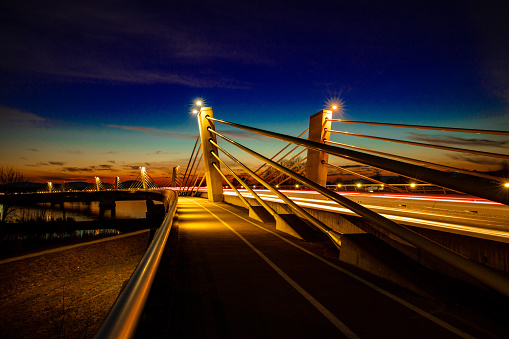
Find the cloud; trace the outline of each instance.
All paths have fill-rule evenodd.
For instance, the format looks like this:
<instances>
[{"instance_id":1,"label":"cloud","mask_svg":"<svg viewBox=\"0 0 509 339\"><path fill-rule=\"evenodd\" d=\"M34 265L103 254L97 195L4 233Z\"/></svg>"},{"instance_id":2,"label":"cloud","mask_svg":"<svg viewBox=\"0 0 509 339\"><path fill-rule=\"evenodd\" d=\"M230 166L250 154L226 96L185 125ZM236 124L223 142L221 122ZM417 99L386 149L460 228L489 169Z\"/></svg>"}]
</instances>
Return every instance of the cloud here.
<instances>
[{"instance_id":1,"label":"cloud","mask_svg":"<svg viewBox=\"0 0 509 339\"><path fill-rule=\"evenodd\" d=\"M6 107L0 105L0 122L3 126L3 124L20 124L24 125L28 124L35 125L46 121L46 119L32 113Z\"/></svg>"},{"instance_id":2,"label":"cloud","mask_svg":"<svg viewBox=\"0 0 509 339\"><path fill-rule=\"evenodd\" d=\"M120 125L108 124L107 127L114 128L122 129L144 133L152 135L173 138L177 138L196 139L196 135L194 135L187 133L170 132L170 131L155 129L155 128L136 126L130 126Z\"/></svg>"},{"instance_id":3,"label":"cloud","mask_svg":"<svg viewBox=\"0 0 509 339\"><path fill-rule=\"evenodd\" d=\"M480 165L500 165L501 161L499 160L493 159L472 155L449 154L448 154L447 156L451 159L453 160L460 161L464 161Z\"/></svg>"},{"instance_id":4,"label":"cloud","mask_svg":"<svg viewBox=\"0 0 509 339\"><path fill-rule=\"evenodd\" d=\"M164 151L158 150L156 151L151 153L147 153L147 155L166 155L171 153L169 153ZM171 154L175 154L177 153L173 153Z\"/></svg>"},{"instance_id":5,"label":"cloud","mask_svg":"<svg viewBox=\"0 0 509 339\"><path fill-rule=\"evenodd\" d=\"M65 172L91 172L93 170L92 168L82 167L63 167L61 170Z\"/></svg>"},{"instance_id":6,"label":"cloud","mask_svg":"<svg viewBox=\"0 0 509 339\"><path fill-rule=\"evenodd\" d=\"M76 150L72 151L74 150L70 150L65 153L74 154L81 154L84 153L80 150Z\"/></svg>"},{"instance_id":7,"label":"cloud","mask_svg":"<svg viewBox=\"0 0 509 339\"><path fill-rule=\"evenodd\" d=\"M25 149L28 151L37 152L41 152L37 149L33 148L29 149Z\"/></svg>"},{"instance_id":8,"label":"cloud","mask_svg":"<svg viewBox=\"0 0 509 339\"><path fill-rule=\"evenodd\" d=\"M54 165L63 166L64 164L64 162L62 162L50 161L49 163L50 165Z\"/></svg>"},{"instance_id":9,"label":"cloud","mask_svg":"<svg viewBox=\"0 0 509 339\"><path fill-rule=\"evenodd\" d=\"M222 38L223 34L214 34L208 30L198 35L193 24L198 20L196 11L173 3L170 12L162 13L126 3L121 6L113 5L110 1L86 3L57 2L46 6L40 2L27 0L21 3L10 2L3 5L4 20L0 21L0 30L5 33L0 39L4 52L0 61L0 69L35 72L71 79L108 81L146 84L163 83L202 88L248 88L248 84L222 74L207 72L195 66L215 61L245 63L267 63L267 59L259 57L254 46L247 45L241 49L231 47L232 40ZM149 66L144 60L149 57L151 61ZM63 31L58 27L67 27ZM120 60L117 55L123 56Z\"/></svg>"},{"instance_id":10,"label":"cloud","mask_svg":"<svg viewBox=\"0 0 509 339\"><path fill-rule=\"evenodd\" d=\"M422 134L409 132L410 137L408 138L411 140L429 143L433 144L450 145L473 146L482 146L501 147L506 148L508 143L507 141L498 141L486 139L469 138L465 138L449 136L430 136Z\"/></svg>"},{"instance_id":11,"label":"cloud","mask_svg":"<svg viewBox=\"0 0 509 339\"><path fill-rule=\"evenodd\" d=\"M50 163L42 162L38 162L40 163L32 164L28 164L25 166L33 167L48 166L50 165Z\"/></svg>"},{"instance_id":12,"label":"cloud","mask_svg":"<svg viewBox=\"0 0 509 339\"><path fill-rule=\"evenodd\" d=\"M112 160L108 160L107 162L114 164L116 164L116 161Z\"/></svg>"}]
</instances>

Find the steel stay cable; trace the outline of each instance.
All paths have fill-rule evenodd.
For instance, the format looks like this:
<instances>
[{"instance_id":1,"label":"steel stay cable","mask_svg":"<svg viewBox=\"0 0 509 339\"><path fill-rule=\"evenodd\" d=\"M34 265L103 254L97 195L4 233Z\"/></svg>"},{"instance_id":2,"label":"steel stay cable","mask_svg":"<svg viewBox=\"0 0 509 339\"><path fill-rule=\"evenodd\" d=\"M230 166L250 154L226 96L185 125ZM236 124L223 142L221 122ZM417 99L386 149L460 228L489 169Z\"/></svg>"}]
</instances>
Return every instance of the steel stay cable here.
<instances>
[{"instance_id":1,"label":"steel stay cable","mask_svg":"<svg viewBox=\"0 0 509 339\"><path fill-rule=\"evenodd\" d=\"M501 203L509 206L509 190L504 190L500 183L493 183L475 178L463 177L459 178L453 174L433 169L423 167L399 161L357 151L335 146L327 145L317 142L297 138L279 133L273 132L209 117L208 119L234 127L270 137L276 139L290 142L316 150L321 151L344 158L414 178L418 180L433 184Z\"/></svg>"},{"instance_id":2,"label":"steel stay cable","mask_svg":"<svg viewBox=\"0 0 509 339\"><path fill-rule=\"evenodd\" d=\"M322 160L322 163L327 165L341 170L346 172L351 173L362 178L381 184L385 186L390 187L396 190L397 191L402 192L404 191L400 189L391 185L377 180L363 175L353 171L346 169L342 167L331 164L326 162Z\"/></svg>"},{"instance_id":3,"label":"steel stay cable","mask_svg":"<svg viewBox=\"0 0 509 339\"><path fill-rule=\"evenodd\" d=\"M192 180L192 178L191 178L194 166L198 157L198 154L200 154L200 160L203 155L203 154L200 153L201 147L202 145L200 144L196 152L196 156L195 156L191 166L189 170L189 173L186 180L185 181L185 187L187 188Z\"/></svg>"},{"instance_id":4,"label":"steel stay cable","mask_svg":"<svg viewBox=\"0 0 509 339\"><path fill-rule=\"evenodd\" d=\"M304 219L308 221L325 234L331 239L336 246L340 247L340 239L341 233L336 231L324 224L295 203L285 195L270 185L237 159L221 147L215 142L211 139L208 141L215 146L220 150L232 160L243 168L253 177L274 194L277 196L296 212L296 214L300 216ZM208 130L221 137L226 138L220 134L212 130Z\"/></svg>"},{"instance_id":5,"label":"steel stay cable","mask_svg":"<svg viewBox=\"0 0 509 339\"><path fill-rule=\"evenodd\" d=\"M200 179L200 183L199 183L197 187L196 185L196 192L194 192L194 196L195 195L198 193L199 189L200 188L202 184L205 179L205 173L204 173L201 180ZM193 193L192 191L191 196Z\"/></svg>"},{"instance_id":6,"label":"steel stay cable","mask_svg":"<svg viewBox=\"0 0 509 339\"><path fill-rule=\"evenodd\" d=\"M195 187L196 187L196 184L200 176L198 175L197 175L194 182L192 187L191 190L190 194L192 195ZM205 172L205 163L203 163L202 168L203 171ZM197 169L199 165L198 163L197 167ZM203 174L205 175L205 173Z\"/></svg>"},{"instance_id":7,"label":"steel stay cable","mask_svg":"<svg viewBox=\"0 0 509 339\"><path fill-rule=\"evenodd\" d=\"M212 162L212 165L218 172L226 182L232 189L237 195L242 202L243 202L245 206L249 209L251 206L249 203L242 195L234 186L228 179L221 171L215 162Z\"/></svg>"},{"instance_id":8,"label":"steel stay cable","mask_svg":"<svg viewBox=\"0 0 509 339\"><path fill-rule=\"evenodd\" d=\"M272 160L278 155L291 145L292 145L292 143L288 143L287 145L272 157L271 156L271 160ZM306 130L296 137L298 137L299 138L306 133L309 129L308 127ZM259 171L259 170L265 166L266 166L265 162L264 164L258 168L258 169L253 172L255 173Z\"/></svg>"},{"instance_id":9,"label":"steel stay cable","mask_svg":"<svg viewBox=\"0 0 509 339\"><path fill-rule=\"evenodd\" d=\"M189 166L194 155L194 153L196 149L196 147L200 139L200 135L198 134L197 138L194 145L193 150L191 154L190 158L185 171L184 176L181 183L180 188L181 189L184 183L184 180L186 176Z\"/></svg>"},{"instance_id":10,"label":"steel stay cable","mask_svg":"<svg viewBox=\"0 0 509 339\"><path fill-rule=\"evenodd\" d=\"M194 172L191 174L190 172L189 178L186 189L186 194L190 191L188 190L192 187L190 185L193 180L192 180L195 176L196 172L198 169L198 168L203 156L203 153L201 153L198 161L196 164L196 168L194 168ZM193 168L194 166L194 162L193 165L190 167ZM198 151L199 153L199 150ZM195 159L196 161L196 158Z\"/></svg>"},{"instance_id":11,"label":"steel stay cable","mask_svg":"<svg viewBox=\"0 0 509 339\"><path fill-rule=\"evenodd\" d=\"M232 174L241 184L255 199L262 206L274 217L278 217L278 215L264 200L260 198L258 194L253 190L236 174L234 172L216 153L212 151L212 155L224 166L229 170Z\"/></svg>"},{"instance_id":12,"label":"steel stay cable","mask_svg":"<svg viewBox=\"0 0 509 339\"><path fill-rule=\"evenodd\" d=\"M284 163L281 165L285 166L291 161L301 154L307 150L305 147L301 152L300 152ZM289 167L291 169L292 169L301 163L308 158L306 156L305 158L294 164ZM271 183L275 181L277 179L283 175L284 174L282 174L277 177L269 181L269 183Z\"/></svg>"},{"instance_id":13,"label":"steel stay cable","mask_svg":"<svg viewBox=\"0 0 509 339\"><path fill-rule=\"evenodd\" d=\"M433 130L448 131L459 132L480 134L503 135L509 135L509 131L484 130L475 129L457 128L445 127L425 126L404 124L384 123L370 122L356 121L337 119L330 119L326 117L325 119L334 122L348 123L363 124L375 125L396 127Z\"/></svg>"},{"instance_id":14,"label":"steel stay cable","mask_svg":"<svg viewBox=\"0 0 509 339\"><path fill-rule=\"evenodd\" d=\"M306 160L307 160L307 157L306 157L302 159L302 160L290 167L288 168L292 170L301 163ZM278 185L282 185L285 182L291 178L288 175L284 180L278 183ZM303 172L306 168L305 167L299 170L298 169L298 174L299 173ZM268 183L271 183L281 176L286 175L282 173L282 174L275 179Z\"/></svg>"},{"instance_id":15,"label":"steel stay cable","mask_svg":"<svg viewBox=\"0 0 509 339\"><path fill-rule=\"evenodd\" d=\"M423 147L432 148L450 151L459 152L484 156L494 157L506 159L509 159L509 155L487 152L466 149L453 147L435 145L426 143L415 142L396 139L380 137L371 136L367 135L335 130L325 129L326 132L345 135L360 137L378 140L404 144Z\"/></svg>"},{"instance_id":16,"label":"steel stay cable","mask_svg":"<svg viewBox=\"0 0 509 339\"><path fill-rule=\"evenodd\" d=\"M289 151L284 155L277 160L275 161L279 162L283 160L284 158L290 154L295 150L301 146L296 145L298 146L296 146ZM267 169L261 173L259 174L262 175L267 172L268 169Z\"/></svg>"},{"instance_id":17,"label":"steel stay cable","mask_svg":"<svg viewBox=\"0 0 509 339\"><path fill-rule=\"evenodd\" d=\"M420 160L406 157L369 149L337 142L329 140L324 140L324 142L336 145L350 148L368 152L385 156L408 161L416 163L421 164L421 166L427 166L445 170L458 172L480 177L486 178L492 180L500 180L500 178L493 176L461 169L459 168L438 164Z\"/></svg>"},{"instance_id":18,"label":"steel stay cable","mask_svg":"<svg viewBox=\"0 0 509 339\"><path fill-rule=\"evenodd\" d=\"M409 229L392 221L349 199L317 184L314 182L280 165L258 153L244 146L213 130L208 130L211 132L255 157L284 172L295 179L321 193L328 198L349 209L366 219L375 223L397 236L415 246L424 250L429 253L475 278L486 285L509 297L509 279L505 277L501 274L475 261L469 259L439 244L432 241ZM214 144L218 147L216 143L210 140L210 142Z\"/></svg>"},{"instance_id":19,"label":"steel stay cable","mask_svg":"<svg viewBox=\"0 0 509 339\"><path fill-rule=\"evenodd\" d=\"M290 179L292 177L287 176L287 178L286 178L282 181L279 183L277 184L279 185L283 185L286 181ZM305 171L305 168L302 169L295 173L302 174L303 171Z\"/></svg>"}]
</instances>

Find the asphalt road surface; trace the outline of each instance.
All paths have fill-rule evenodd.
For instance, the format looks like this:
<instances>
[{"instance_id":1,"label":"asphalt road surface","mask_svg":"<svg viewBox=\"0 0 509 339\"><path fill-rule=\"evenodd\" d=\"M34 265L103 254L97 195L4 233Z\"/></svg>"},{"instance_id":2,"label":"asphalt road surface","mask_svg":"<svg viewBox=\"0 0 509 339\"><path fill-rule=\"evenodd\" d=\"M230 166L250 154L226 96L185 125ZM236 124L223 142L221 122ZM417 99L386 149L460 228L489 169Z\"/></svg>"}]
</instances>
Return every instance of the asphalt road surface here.
<instances>
[{"instance_id":1,"label":"asphalt road surface","mask_svg":"<svg viewBox=\"0 0 509 339\"><path fill-rule=\"evenodd\" d=\"M493 305L481 301L474 307L449 303L416 294L339 262L332 245L321 243L306 243L276 231L273 224L264 224L248 218L245 210L222 203L214 203L198 198L179 198L178 219L173 228L143 316L138 328L136 338L344 338L496 338L509 337L509 325L497 308L507 314L509 302L502 297Z\"/></svg>"}]
</instances>

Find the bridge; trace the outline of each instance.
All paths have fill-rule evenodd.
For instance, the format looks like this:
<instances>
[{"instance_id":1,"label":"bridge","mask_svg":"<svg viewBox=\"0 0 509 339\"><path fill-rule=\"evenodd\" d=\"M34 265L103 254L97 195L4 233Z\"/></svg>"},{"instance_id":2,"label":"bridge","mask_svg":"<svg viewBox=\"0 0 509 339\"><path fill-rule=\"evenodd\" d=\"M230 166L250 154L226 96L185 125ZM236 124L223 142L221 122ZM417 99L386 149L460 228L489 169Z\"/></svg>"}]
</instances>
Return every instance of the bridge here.
<instances>
[{"instance_id":1,"label":"bridge","mask_svg":"<svg viewBox=\"0 0 509 339\"><path fill-rule=\"evenodd\" d=\"M100 201L103 209L114 212L115 201L128 199L160 201L161 205L147 203L147 212L166 215L146 254L96 335L100 338L132 337L138 328L138 336L217 337L311 337L330 335L345 337L402 337L457 336L467 338L487 335L489 319L474 319L466 315L438 316L435 306L402 292L392 293L388 280L422 295L436 293L461 293L462 289L453 291L441 282L461 281L506 300L509 296L509 207L509 182L501 176L461 169L332 140L330 135L345 135L507 160L509 155L334 130L331 123L374 125L395 128L433 130L501 136L508 136L509 132L340 120L332 118L332 110L322 110L310 117L309 128L296 137L214 118L212 107L200 107L196 111L200 132L184 173L175 168L169 183L155 184L150 180L145 168L141 168L137 188L119 189L119 180L107 191L96 177L94 192L58 192L48 183L48 193L0 195L0 203L49 202L55 205L70 201ZM286 142L286 146L271 159L227 137L232 128ZM405 179L406 183L391 183L329 163L332 156L346 159L376 171L387 171ZM356 183L328 182L332 170L361 178ZM264 164L252 170L233 153L240 149ZM227 126L226 132L216 131L216 125ZM509 329L501 325L496 335ZM160 326L170 319L171 328ZM299 147L303 149L288 159ZM306 158L297 158L306 151Z\"/></svg>"}]
</instances>

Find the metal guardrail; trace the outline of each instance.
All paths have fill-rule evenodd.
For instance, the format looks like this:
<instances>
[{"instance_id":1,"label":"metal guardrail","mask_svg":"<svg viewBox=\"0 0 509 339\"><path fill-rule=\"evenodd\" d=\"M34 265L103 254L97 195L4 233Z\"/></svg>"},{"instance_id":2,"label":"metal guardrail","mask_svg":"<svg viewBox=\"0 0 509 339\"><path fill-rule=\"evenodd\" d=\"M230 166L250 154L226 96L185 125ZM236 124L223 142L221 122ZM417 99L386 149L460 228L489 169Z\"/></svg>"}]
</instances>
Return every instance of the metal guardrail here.
<instances>
[{"instance_id":1,"label":"metal guardrail","mask_svg":"<svg viewBox=\"0 0 509 339\"><path fill-rule=\"evenodd\" d=\"M98 339L109 338L132 338L134 334L147 299L161 259L167 239L171 229L174 216L176 212L178 199L176 192L172 191L165 192L171 192L173 200L169 205L166 216L149 247L130 279L124 290L119 297L110 311L106 319L102 324L94 338Z\"/></svg>"}]
</instances>

